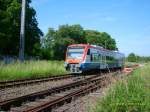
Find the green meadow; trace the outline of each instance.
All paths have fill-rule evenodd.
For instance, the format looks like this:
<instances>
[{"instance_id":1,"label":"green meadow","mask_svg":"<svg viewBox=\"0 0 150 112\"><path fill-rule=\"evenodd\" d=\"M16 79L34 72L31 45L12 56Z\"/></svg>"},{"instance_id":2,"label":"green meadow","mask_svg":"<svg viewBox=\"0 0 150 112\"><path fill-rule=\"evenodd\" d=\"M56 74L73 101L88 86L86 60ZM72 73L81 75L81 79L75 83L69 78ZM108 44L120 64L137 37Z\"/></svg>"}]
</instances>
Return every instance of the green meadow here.
<instances>
[{"instance_id":1,"label":"green meadow","mask_svg":"<svg viewBox=\"0 0 150 112\"><path fill-rule=\"evenodd\" d=\"M62 61L25 61L24 63L20 63L18 60L18 62L10 64L5 65L7 64L0 63L0 80L10 80L21 79L30 78L41 77L55 75L59 75L67 73L64 68L64 62Z\"/></svg>"},{"instance_id":2,"label":"green meadow","mask_svg":"<svg viewBox=\"0 0 150 112\"><path fill-rule=\"evenodd\" d=\"M109 89L106 94L104 98L98 101L96 106L93 110L92 112L150 112L150 64L146 64L146 65L136 70L131 74L127 77L113 84Z\"/></svg>"}]
</instances>

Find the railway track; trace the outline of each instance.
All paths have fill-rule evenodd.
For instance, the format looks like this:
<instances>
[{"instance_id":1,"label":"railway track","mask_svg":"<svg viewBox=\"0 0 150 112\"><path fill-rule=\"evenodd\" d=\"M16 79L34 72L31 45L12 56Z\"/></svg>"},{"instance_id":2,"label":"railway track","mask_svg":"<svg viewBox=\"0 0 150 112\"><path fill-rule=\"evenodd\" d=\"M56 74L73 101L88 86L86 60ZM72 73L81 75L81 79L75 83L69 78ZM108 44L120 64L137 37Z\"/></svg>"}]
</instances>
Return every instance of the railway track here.
<instances>
[{"instance_id":1,"label":"railway track","mask_svg":"<svg viewBox=\"0 0 150 112\"><path fill-rule=\"evenodd\" d=\"M28 79L19 80L5 81L1 81L0 84L0 89L2 89L7 88L20 86L25 85L36 83L39 83L49 81L58 80L70 78L75 76L72 75L70 74L66 74L61 76L56 76L44 77L40 78Z\"/></svg>"},{"instance_id":2,"label":"railway track","mask_svg":"<svg viewBox=\"0 0 150 112\"><path fill-rule=\"evenodd\" d=\"M101 83L105 82L106 76L95 76L97 75L93 76L68 84L46 90L39 92L34 93L19 97L11 99L9 99L0 102L0 109L1 111L22 112L31 112L48 111L46 110L50 111L54 108L58 106L65 104L63 103L67 103L71 102L72 98L76 98L94 90L104 85Z\"/></svg>"},{"instance_id":3,"label":"railway track","mask_svg":"<svg viewBox=\"0 0 150 112\"><path fill-rule=\"evenodd\" d=\"M49 112L54 111L52 110L64 104L69 103L73 100L74 100L91 92L97 90L97 89L102 87L105 86L105 82L106 76L103 77L100 77L96 79L92 80L92 82L89 82L89 84L82 87L76 90L66 94L62 95L60 93L60 97L57 98L51 101L45 102L41 103L43 104L38 105L35 107L30 108L24 111L27 112L39 112L44 111L46 112L47 111ZM59 97L59 94L58 95Z\"/></svg>"}]
</instances>

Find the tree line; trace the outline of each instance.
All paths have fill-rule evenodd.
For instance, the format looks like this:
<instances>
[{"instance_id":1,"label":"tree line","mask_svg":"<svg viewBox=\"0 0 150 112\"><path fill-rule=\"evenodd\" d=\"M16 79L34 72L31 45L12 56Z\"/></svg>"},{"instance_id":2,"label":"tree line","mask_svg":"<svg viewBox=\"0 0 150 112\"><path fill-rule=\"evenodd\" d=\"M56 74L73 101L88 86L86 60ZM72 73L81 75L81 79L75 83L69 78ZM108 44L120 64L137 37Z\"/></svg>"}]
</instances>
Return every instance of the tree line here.
<instances>
[{"instance_id":1,"label":"tree line","mask_svg":"<svg viewBox=\"0 0 150 112\"><path fill-rule=\"evenodd\" d=\"M117 50L115 39L112 38L109 34L105 32L101 32L93 30L85 30L82 26L78 24L72 25L60 25L58 29L56 30L53 28L49 28L47 34L43 37L43 33L38 26L38 23L36 17L36 12L33 7L30 6L31 0L27 0L26 7L26 13L25 34L25 55L28 56L38 56L42 59L49 59L60 60L64 59L66 49L69 44L93 44L98 45L111 50ZM0 55L13 55L18 56L19 48L20 25L21 7L21 0L0 0Z\"/></svg>"},{"instance_id":2,"label":"tree line","mask_svg":"<svg viewBox=\"0 0 150 112\"><path fill-rule=\"evenodd\" d=\"M85 44L89 44L98 45L111 50L117 50L116 42L115 41L109 34L105 32L101 32L93 30L85 30L81 25L77 24L73 25L63 25L59 26L58 30L52 29L54 28L50 28L49 27L48 32L42 40L42 45L43 43L42 50L42 54L43 58L48 59L54 59L59 60L64 59L65 55L65 53L66 49L69 44L81 44L79 43Z\"/></svg>"},{"instance_id":3,"label":"tree line","mask_svg":"<svg viewBox=\"0 0 150 112\"><path fill-rule=\"evenodd\" d=\"M127 58L127 61L132 62L150 62L150 56L139 56L133 53L130 53Z\"/></svg>"}]
</instances>

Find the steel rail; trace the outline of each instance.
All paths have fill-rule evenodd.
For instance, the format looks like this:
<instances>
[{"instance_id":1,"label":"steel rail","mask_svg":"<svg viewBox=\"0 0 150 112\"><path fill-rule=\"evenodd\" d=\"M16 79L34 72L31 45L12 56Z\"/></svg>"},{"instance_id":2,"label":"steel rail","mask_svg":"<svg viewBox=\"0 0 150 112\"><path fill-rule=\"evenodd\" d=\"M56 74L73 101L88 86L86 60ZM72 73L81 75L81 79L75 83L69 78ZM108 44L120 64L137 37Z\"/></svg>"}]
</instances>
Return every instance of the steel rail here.
<instances>
[{"instance_id":1,"label":"steel rail","mask_svg":"<svg viewBox=\"0 0 150 112\"><path fill-rule=\"evenodd\" d=\"M48 111L50 112L52 109L53 108L57 106L58 105L62 105L66 102L71 102L71 100L79 97L86 94L99 88L105 85L106 84L105 82L106 76L102 77L101 77L92 81L94 81L91 85L91 82L89 85L82 88L78 90L74 91L73 92L61 97L62 98L58 98L52 101L47 102L42 104L35 107L29 108L27 110L23 110L23 112L44 112Z\"/></svg>"},{"instance_id":2,"label":"steel rail","mask_svg":"<svg viewBox=\"0 0 150 112\"><path fill-rule=\"evenodd\" d=\"M26 101L33 101L37 98L41 98L52 94L54 93L58 93L65 90L78 86L80 86L84 84L87 84L89 80L92 80L94 78L99 77L95 75L95 76L90 77L83 79L79 81L74 82L69 84L61 85L63 86L56 87L42 91L33 93L31 94L26 95L15 98L10 99L3 101L0 102L0 109L3 110L9 110L11 106L12 105L16 105L16 106L21 104Z\"/></svg>"},{"instance_id":3,"label":"steel rail","mask_svg":"<svg viewBox=\"0 0 150 112\"><path fill-rule=\"evenodd\" d=\"M29 84L37 83L42 82L55 80L59 80L73 77L73 75L69 74L65 74L67 75L56 76L44 77L40 78L30 79L17 80L5 81L1 81L0 84L0 89L4 89L5 88L19 86Z\"/></svg>"}]
</instances>

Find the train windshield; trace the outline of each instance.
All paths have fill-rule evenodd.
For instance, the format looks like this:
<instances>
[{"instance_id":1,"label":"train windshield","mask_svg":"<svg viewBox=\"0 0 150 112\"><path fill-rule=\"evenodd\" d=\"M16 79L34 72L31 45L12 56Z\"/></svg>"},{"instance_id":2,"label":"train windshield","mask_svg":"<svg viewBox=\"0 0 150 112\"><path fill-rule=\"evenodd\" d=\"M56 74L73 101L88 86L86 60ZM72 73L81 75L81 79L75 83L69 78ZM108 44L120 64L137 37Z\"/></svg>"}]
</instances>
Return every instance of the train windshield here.
<instances>
[{"instance_id":1,"label":"train windshield","mask_svg":"<svg viewBox=\"0 0 150 112\"><path fill-rule=\"evenodd\" d=\"M67 58L70 59L80 59L81 60L83 55L84 49L84 47L69 47L67 53Z\"/></svg>"}]
</instances>

